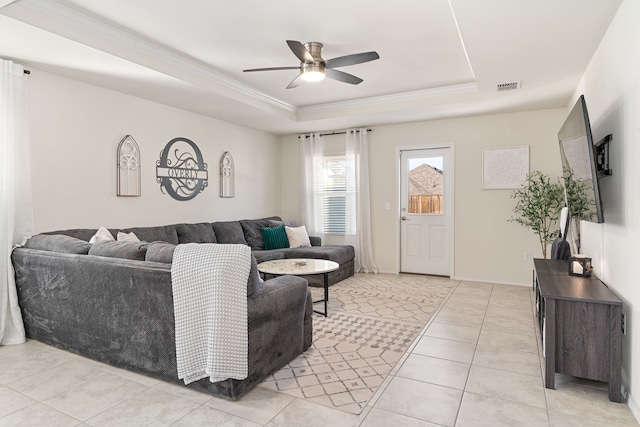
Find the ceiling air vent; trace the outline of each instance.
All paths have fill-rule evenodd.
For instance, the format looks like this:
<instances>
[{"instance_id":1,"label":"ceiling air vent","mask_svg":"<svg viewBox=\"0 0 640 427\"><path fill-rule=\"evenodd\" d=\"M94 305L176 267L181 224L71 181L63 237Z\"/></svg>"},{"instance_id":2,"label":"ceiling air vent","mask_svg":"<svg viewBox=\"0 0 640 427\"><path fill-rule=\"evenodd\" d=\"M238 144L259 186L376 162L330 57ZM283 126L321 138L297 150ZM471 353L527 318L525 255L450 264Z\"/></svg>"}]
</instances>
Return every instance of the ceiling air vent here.
<instances>
[{"instance_id":1,"label":"ceiling air vent","mask_svg":"<svg viewBox=\"0 0 640 427\"><path fill-rule=\"evenodd\" d=\"M508 91L515 90L520 88L520 82L509 82L511 83L506 83L498 84L497 87L497 91L501 92L504 91Z\"/></svg>"}]
</instances>

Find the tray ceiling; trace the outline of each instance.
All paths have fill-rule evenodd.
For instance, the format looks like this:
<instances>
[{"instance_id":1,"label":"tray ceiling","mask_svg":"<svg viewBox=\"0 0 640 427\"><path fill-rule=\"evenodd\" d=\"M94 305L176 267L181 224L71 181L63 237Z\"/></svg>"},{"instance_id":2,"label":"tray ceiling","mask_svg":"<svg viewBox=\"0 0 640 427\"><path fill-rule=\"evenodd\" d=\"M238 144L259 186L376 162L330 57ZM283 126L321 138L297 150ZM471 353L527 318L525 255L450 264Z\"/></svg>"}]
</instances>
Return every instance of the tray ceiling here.
<instances>
[{"instance_id":1,"label":"tray ceiling","mask_svg":"<svg viewBox=\"0 0 640 427\"><path fill-rule=\"evenodd\" d=\"M481 8L475 0L404 0L391 4L381 1L363 2L327 0L311 9L306 2L283 0L204 1L109 0L0 0L0 56L40 69L180 108L278 134L337 129L351 127L544 108L565 107L619 5L622 0L569 0L514 3L510 0L485 0ZM381 59L340 69L365 80L357 86L326 79L318 83L305 83L294 89L284 89L297 74L296 70L243 73L242 69L299 65L298 61L285 43L286 39L322 42L324 59L373 50L378 52ZM518 81L520 89L499 92L496 85Z\"/></svg>"}]
</instances>

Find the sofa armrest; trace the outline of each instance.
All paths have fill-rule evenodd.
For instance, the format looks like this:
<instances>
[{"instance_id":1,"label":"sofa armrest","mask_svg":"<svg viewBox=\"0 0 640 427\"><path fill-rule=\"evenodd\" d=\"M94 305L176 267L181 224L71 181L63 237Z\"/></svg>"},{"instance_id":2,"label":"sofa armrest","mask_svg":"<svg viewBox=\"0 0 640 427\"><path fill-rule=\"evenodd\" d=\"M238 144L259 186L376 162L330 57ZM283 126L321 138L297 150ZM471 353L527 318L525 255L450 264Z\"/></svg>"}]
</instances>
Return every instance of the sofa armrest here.
<instances>
[{"instance_id":1,"label":"sofa armrest","mask_svg":"<svg viewBox=\"0 0 640 427\"><path fill-rule=\"evenodd\" d=\"M257 310L252 314L257 317L264 316L275 316L275 318L282 316L284 312L299 311L303 313L306 311L306 301L308 290L307 280L301 277L287 275L289 276L279 276L259 283L256 287L256 291L248 297L249 306Z\"/></svg>"},{"instance_id":2,"label":"sofa armrest","mask_svg":"<svg viewBox=\"0 0 640 427\"><path fill-rule=\"evenodd\" d=\"M305 279L297 276L280 276L263 282L258 285L255 293L248 297L249 335L250 356L258 370L262 369L258 365L262 364L269 360L274 364L282 366L288 362L293 357L307 348L312 340L312 331L311 320L313 313L312 297ZM272 343L286 343L287 345L282 344L282 348L274 347ZM283 359L278 362L274 359Z\"/></svg>"},{"instance_id":3,"label":"sofa armrest","mask_svg":"<svg viewBox=\"0 0 640 427\"><path fill-rule=\"evenodd\" d=\"M317 236L309 236L309 241L310 239L311 246L320 246L322 245L322 241L321 237Z\"/></svg>"}]
</instances>

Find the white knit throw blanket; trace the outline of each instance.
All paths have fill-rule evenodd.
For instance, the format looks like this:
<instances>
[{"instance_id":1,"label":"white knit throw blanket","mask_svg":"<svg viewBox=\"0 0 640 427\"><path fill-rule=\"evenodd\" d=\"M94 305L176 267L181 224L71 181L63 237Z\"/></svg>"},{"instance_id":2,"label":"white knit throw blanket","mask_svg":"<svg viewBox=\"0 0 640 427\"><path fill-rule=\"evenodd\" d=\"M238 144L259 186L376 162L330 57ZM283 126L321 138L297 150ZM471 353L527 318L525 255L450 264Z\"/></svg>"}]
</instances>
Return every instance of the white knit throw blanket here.
<instances>
[{"instance_id":1,"label":"white knit throw blanket","mask_svg":"<svg viewBox=\"0 0 640 427\"><path fill-rule=\"evenodd\" d=\"M238 244L191 244L178 244L175 249L171 271L175 319L175 334L178 377L187 384L209 376L211 382L221 381L231 378L240 380L248 377L248 327L247 304L247 282L251 261L251 251L249 246Z\"/></svg>"}]
</instances>

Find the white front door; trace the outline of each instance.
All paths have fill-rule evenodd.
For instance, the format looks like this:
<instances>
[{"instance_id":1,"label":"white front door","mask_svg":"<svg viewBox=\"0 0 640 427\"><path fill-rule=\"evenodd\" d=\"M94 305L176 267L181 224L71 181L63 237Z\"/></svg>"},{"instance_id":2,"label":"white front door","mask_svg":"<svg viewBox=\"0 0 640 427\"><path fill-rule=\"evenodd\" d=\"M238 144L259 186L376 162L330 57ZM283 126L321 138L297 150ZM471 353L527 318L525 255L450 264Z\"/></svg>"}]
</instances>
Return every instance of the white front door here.
<instances>
[{"instance_id":1,"label":"white front door","mask_svg":"<svg viewBox=\"0 0 640 427\"><path fill-rule=\"evenodd\" d=\"M450 147L416 150L404 150L400 152L401 172L400 233L401 237L400 272L412 273L447 276L451 276L452 232L451 228L452 208L451 170Z\"/></svg>"}]
</instances>

